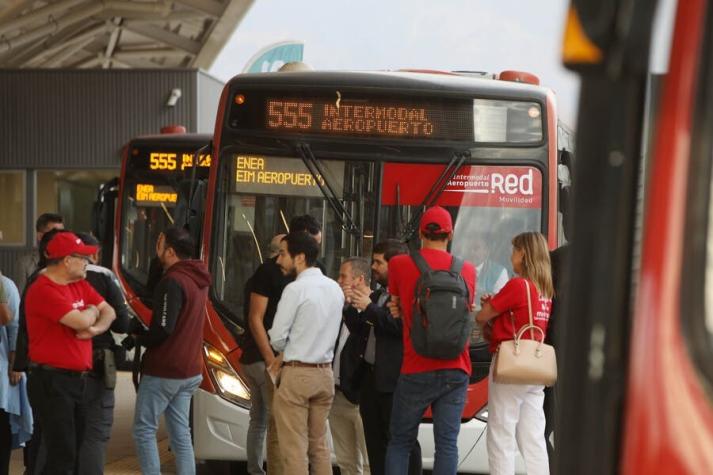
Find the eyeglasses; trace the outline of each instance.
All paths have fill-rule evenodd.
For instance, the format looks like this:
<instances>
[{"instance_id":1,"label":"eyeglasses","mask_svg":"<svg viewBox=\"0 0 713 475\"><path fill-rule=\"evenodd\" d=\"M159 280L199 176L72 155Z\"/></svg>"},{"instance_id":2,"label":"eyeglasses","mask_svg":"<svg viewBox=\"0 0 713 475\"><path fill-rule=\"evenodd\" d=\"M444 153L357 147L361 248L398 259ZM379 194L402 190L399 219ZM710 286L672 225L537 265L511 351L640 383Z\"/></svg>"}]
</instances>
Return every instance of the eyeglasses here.
<instances>
[{"instance_id":1,"label":"eyeglasses","mask_svg":"<svg viewBox=\"0 0 713 475\"><path fill-rule=\"evenodd\" d=\"M73 254L69 255L69 257L70 257L83 260L88 263L90 262L90 260L89 256Z\"/></svg>"}]
</instances>

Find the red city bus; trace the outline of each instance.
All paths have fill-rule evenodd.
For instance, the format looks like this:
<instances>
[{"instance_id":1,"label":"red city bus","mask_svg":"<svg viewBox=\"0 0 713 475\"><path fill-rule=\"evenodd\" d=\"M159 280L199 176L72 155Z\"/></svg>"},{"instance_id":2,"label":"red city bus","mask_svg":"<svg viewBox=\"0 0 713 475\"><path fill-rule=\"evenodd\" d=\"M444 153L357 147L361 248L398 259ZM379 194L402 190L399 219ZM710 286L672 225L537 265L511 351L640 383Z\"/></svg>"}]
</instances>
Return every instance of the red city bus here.
<instances>
[{"instance_id":1,"label":"red city bus","mask_svg":"<svg viewBox=\"0 0 713 475\"><path fill-rule=\"evenodd\" d=\"M439 204L449 209L456 226L451 251L479 265L473 243L480 236L493 267L512 276L509 266L510 240L517 233L531 229L545 233L552 249L563 239L563 216L557 200L565 195L558 182L558 165L569 160L566 153L558 153L558 136L567 131L558 128L554 94L546 88L528 83L419 72L297 72L240 75L232 79L223 91L217 119L203 236L203 258L207 260L214 278L205 341L206 373L201 387L194 398L193 421L196 457L200 459L244 460L247 423L246 401L235 394L245 391L239 375L239 341L244 325L244 284L265 257L261 251L274 235L284 232L292 216L309 213L323 222L322 260L329 276L336 277L341 260L352 255L370 256L372 246L381 239L398 237L417 247L417 220L426 205ZM488 471L484 440L487 417L487 376L489 356L484 342L474 335L471 352L474 365L459 441L460 471L473 472ZM419 434L426 468L434 462L432 432L427 416ZM479 278L479 292L491 291L496 279ZM510 73L512 80L531 77Z\"/></svg>"},{"instance_id":2,"label":"red city bus","mask_svg":"<svg viewBox=\"0 0 713 475\"><path fill-rule=\"evenodd\" d=\"M204 134L165 134L134 138L123 147L121 175L119 179L117 207L113 223L114 247L112 266L120 281L131 309L147 325L150 321L151 315L152 281L160 277L161 270L156 261L155 245L159 234L171 224L186 226L199 239L201 235L204 201L211 158L209 148L211 136Z\"/></svg>"},{"instance_id":3,"label":"red city bus","mask_svg":"<svg viewBox=\"0 0 713 475\"><path fill-rule=\"evenodd\" d=\"M695 0L677 3L668 74L662 80L661 94L645 115L645 93L656 2L573 0L565 43L565 59L582 77L575 178L576 186L568 300L565 314L563 366L558 427L557 473L692 474L713 473L713 321L711 310L712 229L713 138L713 10L709 1ZM641 166L642 131L647 123L652 129L651 150Z\"/></svg>"}]
</instances>

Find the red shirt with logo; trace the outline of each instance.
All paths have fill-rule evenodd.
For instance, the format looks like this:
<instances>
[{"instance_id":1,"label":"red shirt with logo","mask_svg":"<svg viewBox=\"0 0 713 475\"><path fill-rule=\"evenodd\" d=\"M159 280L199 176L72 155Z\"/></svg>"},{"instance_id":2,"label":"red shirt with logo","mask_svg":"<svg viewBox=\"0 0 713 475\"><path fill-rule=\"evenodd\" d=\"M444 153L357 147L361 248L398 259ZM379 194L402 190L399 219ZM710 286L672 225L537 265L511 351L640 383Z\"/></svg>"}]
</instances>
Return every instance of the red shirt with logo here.
<instances>
[{"instance_id":1,"label":"red shirt with logo","mask_svg":"<svg viewBox=\"0 0 713 475\"><path fill-rule=\"evenodd\" d=\"M529 285L533 322L537 326L546 334L551 308L551 299L540 297L535 284L526 279L521 277L516 277L509 280L505 286L494 296L490 299L489 304L500 314L492 320L492 335L489 348L491 353L495 353L501 341L514 340L514 334L525 325L529 325L529 313L527 301L527 291L525 285ZM540 340L544 337L534 329L534 339ZM530 331L526 331L523 336L524 339L533 339Z\"/></svg>"},{"instance_id":2,"label":"red shirt with logo","mask_svg":"<svg viewBox=\"0 0 713 475\"><path fill-rule=\"evenodd\" d=\"M100 305L104 300L87 281L83 280L65 285L56 283L44 275L40 275L27 291L25 307L29 348L29 358L34 363L78 371L84 371L92 369L92 339L81 340L76 337L76 330L59 322L65 315L73 310L84 310L88 305Z\"/></svg>"},{"instance_id":3,"label":"red shirt with logo","mask_svg":"<svg viewBox=\"0 0 713 475\"><path fill-rule=\"evenodd\" d=\"M415 289L420 273L412 258L408 255L393 256L388 265L388 290L391 295L400 297L403 326L403 342L404 350L401 374L409 374L433 371L443 369L459 369L470 375L471 371L471 363L468 350L468 342L464 347L463 351L457 358L449 360L428 358L420 355L414 350L410 336L412 321L413 305L415 301ZM449 270L453 259L449 252L433 249L421 249L422 256L433 270ZM470 304L472 305L476 280L475 268L472 263L465 261L461 274L469 290Z\"/></svg>"}]
</instances>

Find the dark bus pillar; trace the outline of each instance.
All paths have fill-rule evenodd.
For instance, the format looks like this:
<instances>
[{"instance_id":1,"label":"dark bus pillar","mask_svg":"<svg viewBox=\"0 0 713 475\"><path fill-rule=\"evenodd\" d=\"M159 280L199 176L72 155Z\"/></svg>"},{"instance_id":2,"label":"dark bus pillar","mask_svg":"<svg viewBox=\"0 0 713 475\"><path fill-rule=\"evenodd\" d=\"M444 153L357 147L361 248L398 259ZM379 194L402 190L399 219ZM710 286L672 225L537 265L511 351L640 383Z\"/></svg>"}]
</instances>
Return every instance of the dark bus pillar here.
<instances>
[{"instance_id":1,"label":"dark bus pillar","mask_svg":"<svg viewBox=\"0 0 713 475\"><path fill-rule=\"evenodd\" d=\"M637 192L640 179L642 127L652 21L656 2L648 0L574 0L570 7L563 52L566 65L581 75L581 91L576 139L577 158L574 165L574 188L570 261L565 270L569 274L570 291L564 299L560 323L558 349L561 370L557 410L555 474L589 474L618 473L622 412L625 399L630 323L632 278L636 260L634 240L637 215Z\"/></svg>"},{"instance_id":2,"label":"dark bus pillar","mask_svg":"<svg viewBox=\"0 0 713 475\"><path fill-rule=\"evenodd\" d=\"M111 270L114 247L114 231L116 199L118 198L119 178L116 177L100 186L97 196L92 208L92 215L91 220L93 233L101 245L101 262L98 264Z\"/></svg>"}]
</instances>

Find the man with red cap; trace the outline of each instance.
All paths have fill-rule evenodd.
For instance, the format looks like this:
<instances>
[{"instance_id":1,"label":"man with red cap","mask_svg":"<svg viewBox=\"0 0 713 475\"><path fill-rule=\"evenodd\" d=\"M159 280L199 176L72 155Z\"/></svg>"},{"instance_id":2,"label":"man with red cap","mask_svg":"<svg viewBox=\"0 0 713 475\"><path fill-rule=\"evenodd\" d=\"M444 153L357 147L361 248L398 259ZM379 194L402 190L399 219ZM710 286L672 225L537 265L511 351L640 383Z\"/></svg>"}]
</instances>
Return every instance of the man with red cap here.
<instances>
[{"instance_id":1,"label":"man with red cap","mask_svg":"<svg viewBox=\"0 0 713 475\"><path fill-rule=\"evenodd\" d=\"M29 344L30 374L28 380L28 389L31 405L43 429L43 440L47 450L46 467L51 467L51 473L72 474L76 471L78 449L82 440L84 429L84 409L83 399L87 376L92 367L92 337L106 331L115 317L115 312L85 280L88 257L97 251L97 247L84 245L76 235L70 232L61 232L52 237L46 248L47 266L27 292L25 309Z\"/></svg>"},{"instance_id":2,"label":"man with red cap","mask_svg":"<svg viewBox=\"0 0 713 475\"><path fill-rule=\"evenodd\" d=\"M416 300L416 288L422 273L419 268L429 267L429 271L451 271L463 289L460 318L466 322L469 318L468 311L472 306L476 280L475 269L472 263L455 258L447 250L453 235L452 219L450 213L442 207L434 206L425 211L420 221L419 232L423 246L417 254L395 256L389 261L388 291L391 295L390 309L393 316L402 319L404 352L400 376L394 393L390 429L391 434L386 457L386 475L407 474L409 463L409 454L417 439L419 424L426 409L430 406L432 410L435 450L433 474L456 474L458 455L457 441L471 367L467 340L463 343L462 351L456 346L453 353L458 355L452 358L423 356L415 346L411 331L420 322L413 322L413 307ZM449 310L445 309L443 314L428 315L428 322L435 322L433 329L438 326L436 320L440 316L445 316ZM456 308L456 299L454 295L452 308Z\"/></svg>"}]
</instances>

